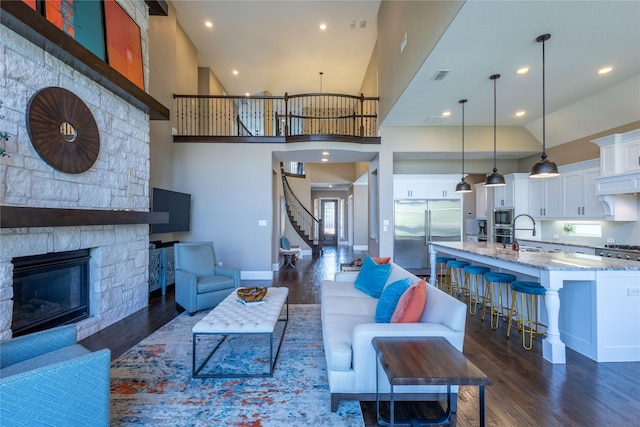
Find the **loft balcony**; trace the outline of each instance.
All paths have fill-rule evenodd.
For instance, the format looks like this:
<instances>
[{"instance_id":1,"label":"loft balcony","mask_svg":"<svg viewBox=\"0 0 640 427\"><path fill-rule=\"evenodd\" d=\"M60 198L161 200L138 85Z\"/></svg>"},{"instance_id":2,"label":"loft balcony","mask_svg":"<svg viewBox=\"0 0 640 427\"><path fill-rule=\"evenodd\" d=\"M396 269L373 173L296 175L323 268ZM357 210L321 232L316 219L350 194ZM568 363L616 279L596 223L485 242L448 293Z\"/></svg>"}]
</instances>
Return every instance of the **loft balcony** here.
<instances>
[{"instance_id":1,"label":"loft balcony","mask_svg":"<svg viewBox=\"0 0 640 427\"><path fill-rule=\"evenodd\" d=\"M380 144L377 116L378 98L338 94L321 93L277 96L242 96L174 95L175 126L177 131L173 138L173 142L221 142L228 143L239 142L288 143L314 141L331 141L368 144Z\"/></svg>"}]
</instances>

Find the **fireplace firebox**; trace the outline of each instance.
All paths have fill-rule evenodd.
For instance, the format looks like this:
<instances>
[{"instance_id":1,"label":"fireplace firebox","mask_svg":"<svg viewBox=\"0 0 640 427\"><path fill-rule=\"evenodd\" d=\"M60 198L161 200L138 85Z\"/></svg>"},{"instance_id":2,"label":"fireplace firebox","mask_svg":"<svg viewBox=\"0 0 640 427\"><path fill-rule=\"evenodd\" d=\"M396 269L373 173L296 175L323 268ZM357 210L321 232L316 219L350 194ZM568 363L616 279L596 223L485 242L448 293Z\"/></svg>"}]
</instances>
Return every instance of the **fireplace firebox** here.
<instances>
[{"instance_id":1,"label":"fireplace firebox","mask_svg":"<svg viewBox=\"0 0 640 427\"><path fill-rule=\"evenodd\" d=\"M12 335L15 337L65 324L74 323L89 316L89 267L90 253L88 248L74 251L50 253L41 255L14 258L12 262L14 266L13 279L13 302Z\"/></svg>"}]
</instances>

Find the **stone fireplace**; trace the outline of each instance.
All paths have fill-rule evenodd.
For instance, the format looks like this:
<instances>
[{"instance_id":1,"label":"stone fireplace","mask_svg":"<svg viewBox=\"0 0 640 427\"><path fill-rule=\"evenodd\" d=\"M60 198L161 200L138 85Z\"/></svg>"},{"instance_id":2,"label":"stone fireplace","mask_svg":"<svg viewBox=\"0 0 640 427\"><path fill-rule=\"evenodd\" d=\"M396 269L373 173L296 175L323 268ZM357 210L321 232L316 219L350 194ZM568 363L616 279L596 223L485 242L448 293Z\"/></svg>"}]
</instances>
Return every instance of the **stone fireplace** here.
<instances>
[{"instance_id":1,"label":"stone fireplace","mask_svg":"<svg viewBox=\"0 0 640 427\"><path fill-rule=\"evenodd\" d=\"M90 251L87 249L16 258L12 259L13 269L13 292L12 337L24 335L69 323L74 323L89 317L89 269Z\"/></svg>"},{"instance_id":2,"label":"stone fireplace","mask_svg":"<svg viewBox=\"0 0 640 427\"><path fill-rule=\"evenodd\" d=\"M3 145L9 157L0 157L0 206L87 210L148 212L150 167L149 156L149 115L8 28L3 28L0 43L0 91L3 103L0 112L0 130L11 136ZM12 314L14 310L13 276L14 268L13 260L17 258L87 249L90 255L88 286L89 316L77 322L78 338L82 339L147 306L148 302L149 225L143 222L119 225L107 221L97 225L34 226L10 228L3 226L0 233L0 341L12 337ZM27 106L33 94L46 87L62 87L72 92L86 104L94 117L99 131L100 146L97 160L87 171L75 174L64 173L56 170L40 158L30 141L26 123ZM148 11L143 1L121 2L140 27L146 83L148 79L147 41Z\"/></svg>"},{"instance_id":3,"label":"stone fireplace","mask_svg":"<svg viewBox=\"0 0 640 427\"><path fill-rule=\"evenodd\" d=\"M10 338L13 308L13 266L12 262L13 258L83 249L88 249L90 254L89 267L89 317L77 323L79 340L86 337L131 314L145 307L148 303L148 225L107 225L103 226L53 227L18 229L2 229L0 256L0 322L2 339Z\"/></svg>"}]
</instances>

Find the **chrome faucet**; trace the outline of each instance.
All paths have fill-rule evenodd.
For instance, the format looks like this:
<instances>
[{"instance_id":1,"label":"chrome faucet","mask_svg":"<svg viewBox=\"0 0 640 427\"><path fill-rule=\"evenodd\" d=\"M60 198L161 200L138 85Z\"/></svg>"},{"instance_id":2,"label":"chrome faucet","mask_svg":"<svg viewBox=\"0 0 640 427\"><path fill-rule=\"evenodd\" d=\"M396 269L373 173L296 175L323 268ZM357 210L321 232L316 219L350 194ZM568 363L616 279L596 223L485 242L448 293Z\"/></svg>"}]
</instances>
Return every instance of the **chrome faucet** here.
<instances>
[{"instance_id":1,"label":"chrome faucet","mask_svg":"<svg viewBox=\"0 0 640 427\"><path fill-rule=\"evenodd\" d=\"M536 236L536 224L534 218L527 214L519 214L513 219L512 226L512 231L511 233L513 240L514 243L516 240L515 234L516 230L531 230L533 236ZM533 228L516 228L516 221L520 216L525 216L530 218L533 224Z\"/></svg>"}]
</instances>

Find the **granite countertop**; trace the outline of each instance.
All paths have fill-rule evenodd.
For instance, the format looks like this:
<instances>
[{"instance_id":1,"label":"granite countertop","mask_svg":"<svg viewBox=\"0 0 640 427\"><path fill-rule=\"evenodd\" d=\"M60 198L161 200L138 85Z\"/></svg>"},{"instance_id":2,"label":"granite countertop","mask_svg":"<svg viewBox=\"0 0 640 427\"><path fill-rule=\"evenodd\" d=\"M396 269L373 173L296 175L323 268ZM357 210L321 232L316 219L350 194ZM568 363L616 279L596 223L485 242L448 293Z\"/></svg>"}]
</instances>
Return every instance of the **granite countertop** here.
<instances>
[{"instance_id":1,"label":"granite countertop","mask_svg":"<svg viewBox=\"0 0 640 427\"><path fill-rule=\"evenodd\" d=\"M505 261L509 261L545 270L617 270L640 271L640 262L627 260L575 253L561 252L557 253L541 252L528 252L514 251L510 247L504 248L501 243L481 242L438 242L433 245L445 247Z\"/></svg>"},{"instance_id":2,"label":"granite countertop","mask_svg":"<svg viewBox=\"0 0 640 427\"><path fill-rule=\"evenodd\" d=\"M553 240L540 240L526 239L517 238L518 242L539 243L550 244L554 244L568 246L573 246L589 248L595 249L598 248L603 248L605 244L597 245L592 243L574 242L564 242Z\"/></svg>"}]
</instances>

